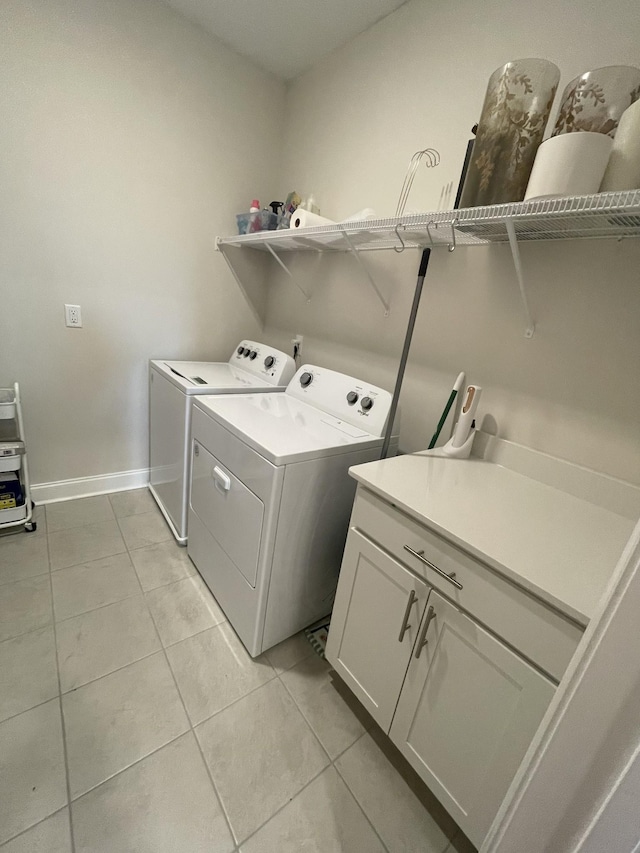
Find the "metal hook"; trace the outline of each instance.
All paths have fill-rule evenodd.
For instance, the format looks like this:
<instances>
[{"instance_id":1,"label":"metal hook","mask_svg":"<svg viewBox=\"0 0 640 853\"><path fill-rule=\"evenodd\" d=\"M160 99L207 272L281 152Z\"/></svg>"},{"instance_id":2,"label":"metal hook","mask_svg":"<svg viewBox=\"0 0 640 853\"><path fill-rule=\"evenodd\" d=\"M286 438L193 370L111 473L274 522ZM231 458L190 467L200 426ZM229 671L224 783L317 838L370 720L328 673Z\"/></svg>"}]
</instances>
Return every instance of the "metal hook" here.
<instances>
[{"instance_id":1,"label":"metal hook","mask_svg":"<svg viewBox=\"0 0 640 853\"><path fill-rule=\"evenodd\" d=\"M418 167L422 159L425 158L425 164L427 168L433 168L439 164L440 160L440 156L438 151L432 148L428 148L423 150L415 152L410 162L401 191L396 211L396 218L399 218L403 214Z\"/></svg>"},{"instance_id":2,"label":"metal hook","mask_svg":"<svg viewBox=\"0 0 640 853\"><path fill-rule=\"evenodd\" d=\"M430 227L432 224L437 230L437 223L436 223L432 220L431 220L426 224L427 232L431 245L434 249L435 245L431 232Z\"/></svg>"},{"instance_id":3,"label":"metal hook","mask_svg":"<svg viewBox=\"0 0 640 853\"><path fill-rule=\"evenodd\" d=\"M450 225L451 230L452 242L448 246L448 251L453 252L456 248L456 243L455 226L458 222L458 217L456 217Z\"/></svg>"},{"instance_id":4,"label":"metal hook","mask_svg":"<svg viewBox=\"0 0 640 853\"><path fill-rule=\"evenodd\" d=\"M403 252L407 248L403 240L398 231L399 226L400 227L401 223L397 223L395 227L395 232L398 239L401 245L401 248L393 247L394 251L399 254ZM406 227L403 223L402 225L403 229Z\"/></svg>"}]
</instances>

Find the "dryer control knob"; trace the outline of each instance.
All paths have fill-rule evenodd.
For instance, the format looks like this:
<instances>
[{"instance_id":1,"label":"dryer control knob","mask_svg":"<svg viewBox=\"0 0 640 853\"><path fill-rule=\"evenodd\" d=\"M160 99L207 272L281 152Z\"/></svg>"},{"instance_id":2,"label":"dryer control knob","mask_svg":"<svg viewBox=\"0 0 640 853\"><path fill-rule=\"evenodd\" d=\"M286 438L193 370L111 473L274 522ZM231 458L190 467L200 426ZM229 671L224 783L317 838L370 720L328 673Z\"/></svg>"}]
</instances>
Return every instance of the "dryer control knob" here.
<instances>
[{"instance_id":1,"label":"dryer control knob","mask_svg":"<svg viewBox=\"0 0 640 853\"><path fill-rule=\"evenodd\" d=\"M244 358L245 357L248 357L250 354L250 349L248 348L246 348L243 353Z\"/></svg>"},{"instance_id":2,"label":"dryer control knob","mask_svg":"<svg viewBox=\"0 0 640 853\"><path fill-rule=\"evenodd\" d=\"M302 387L308 387L311 383L313 379L313 375L308 372L304 372L300 377L300 383Z\"/></svg>"},{"instance_id":3,"label":"dryer control knob","mask_svg":"<svg viewBox=\"0 0 640 853\"><path fill-rule=\"evenodd\" d=\"M251 351L250 355L250 359L253 360L257 357L257 352L255 351Z\"/></svg>"},{"instance_id":4,"label":"dryer control knob","mask_svg":"<svg viewBox=\"0 0 640 853\"><path fill-rule=\"evenodd\" d=\"M361 406L364 411L368 411L369 410L373 407L374 401L369 397L363 397L361 402Z\"/></svg>"},{"instance_id":5,"label":"dryer control knob","mask_svg":"<svg viewBox=\"0 0 640 853\"><path fill-rule=\"evenodd\" d=\"M266 368L268 368L272 367L275 362L275 358L273 356L269 355L264 360L264 364Z\"/></svg>"},{"instance_id":6,"label":"dryer control knob","mask_svg":"<svg viewBox=\"0 0 640 853\"><path fill-rule=\"evenodd\" d=\"M352 391L348 393L346 398L348 403L351 405L355 404L359 398L358 392Z\"/></svg>"},{"instance_id":7,"label":"dryer control knob","mask_svg":"<svg viewBox=\"0 0 640 853\"><path fill-rule=\"evenodd\" d=\"M237 350L237 354L239 355L243 355L245 350L246 349L242 346L239 346Z\"/></svg>"}]
</instances>

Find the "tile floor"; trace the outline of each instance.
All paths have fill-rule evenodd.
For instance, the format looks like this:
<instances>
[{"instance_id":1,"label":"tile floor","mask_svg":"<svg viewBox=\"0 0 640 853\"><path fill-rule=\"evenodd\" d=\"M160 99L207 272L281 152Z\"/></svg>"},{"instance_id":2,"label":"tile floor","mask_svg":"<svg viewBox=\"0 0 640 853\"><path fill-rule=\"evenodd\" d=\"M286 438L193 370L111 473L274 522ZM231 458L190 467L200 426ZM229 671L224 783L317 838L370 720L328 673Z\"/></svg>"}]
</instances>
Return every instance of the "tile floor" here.
<instances>
[{"instance_id":1,"label":"tile floor","mask_svg":"<svg viewBox=\"0 0 640 853\"><path fill-rule=\"evenodd\" d=\"M232 853L341 853L467 853L472 847L393 752L363 711L346 702L323 662L300 634L252 661L182 549L177 546L147 490L140 490L53 504L37 509L38 531L0 536L0 853Z\"/></svg>"}]
</instances>

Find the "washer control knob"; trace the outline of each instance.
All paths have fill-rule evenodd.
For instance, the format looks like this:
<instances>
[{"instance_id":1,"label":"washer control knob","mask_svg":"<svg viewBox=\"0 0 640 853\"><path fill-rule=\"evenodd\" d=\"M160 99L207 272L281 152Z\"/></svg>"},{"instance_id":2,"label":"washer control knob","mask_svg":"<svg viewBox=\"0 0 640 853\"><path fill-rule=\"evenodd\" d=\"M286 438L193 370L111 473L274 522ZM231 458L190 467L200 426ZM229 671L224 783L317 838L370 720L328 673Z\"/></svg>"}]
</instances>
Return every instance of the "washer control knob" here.
<instances>
[{"instance_id":1,"label":"washer control knob","mask_svg":"<svg viewBox=\"0 0 640 853\"><path fill-rule=\"evenodd\" d=\"M354 391L350 391L347 395L346 399L349 404L349 405L353 405L358 401L359 397L358 393Z\"/></svg>"},{"instance_id":2,"label":"washer control knob","mask_svg":"<svg viewBox=\"0 0 640 853\"><path fill-rule=\"evenodd\" d=\"M275 362L275 358L273 356L269 355L264 360L264 364L266 368L271 368Z\"/></svg>"},{"instance_id":3,"label":"washer control knob","mask_svg":"<svg viewBox=\"0 0 640 853\"><path fill-rule=\"evenodd\" d=\"M373 407L374 401L369 397L367 396L362 398L361 406L364 411L369 411Z\"/></svg>"},{"instance_id":4,"label":"washer control knob","mask_svg":"<svg viewBox=\"0 0 640 853\"><path fill-rule=\"evenodd\" d=\"M243 355L245 358L249 356L250 354L250 350L249 348L245 348Z\"/></svg>"},{"instance_id":5,"label":"washer control knob","mask_svg":"<svg viewBox=\"0 0 640 853\"><path fill-rule=\"evenodd\" d=\"M237 350L237 354L239 355L243 355L245 350L246 349L242 346L239 346Z\"/></svg>"},{"instance_id":6,"label":"washer control knob","mask_svg":"<svg viewBox=\"0 0 640 853\"><path fill-rule=\"evenodd\" d=\"M257 351L253 350L255 351L251 351L250 355L250 359L253 360L257 357Z\"/></svg>"},{"instance_id":7,"label":"washer control knob","mask_svg":"<svg viewBox=\"0 0 640 853\"><path fill-rule=\"evenodd\" d=\"M308 372L304 372L300 377L300 383L302 387L307 387L311 384L313 379L313 375Z\"/></svg>"}]
</instances>

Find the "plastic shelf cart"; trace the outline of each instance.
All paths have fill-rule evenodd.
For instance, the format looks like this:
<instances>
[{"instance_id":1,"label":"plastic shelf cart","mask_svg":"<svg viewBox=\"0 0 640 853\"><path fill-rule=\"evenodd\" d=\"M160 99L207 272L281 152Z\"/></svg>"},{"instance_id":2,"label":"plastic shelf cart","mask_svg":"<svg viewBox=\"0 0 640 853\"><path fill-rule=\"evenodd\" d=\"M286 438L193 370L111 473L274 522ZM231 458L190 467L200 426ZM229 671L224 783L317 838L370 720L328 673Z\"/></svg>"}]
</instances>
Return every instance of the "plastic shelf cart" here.
<instances>
[{"instance_id":1,"label":"plastic shelf cart","mask_svg":"<svg viewBox=\"0 0 640 853\"><path fill-rule=\"evenodd\" d=\"M27 458L19 385L15 383L12 388L0 388L0 533L8 528L23 526L27 532L35 531L37 525L33 518L33 504L31 498Z\"/></svg>"}]
</instances>

